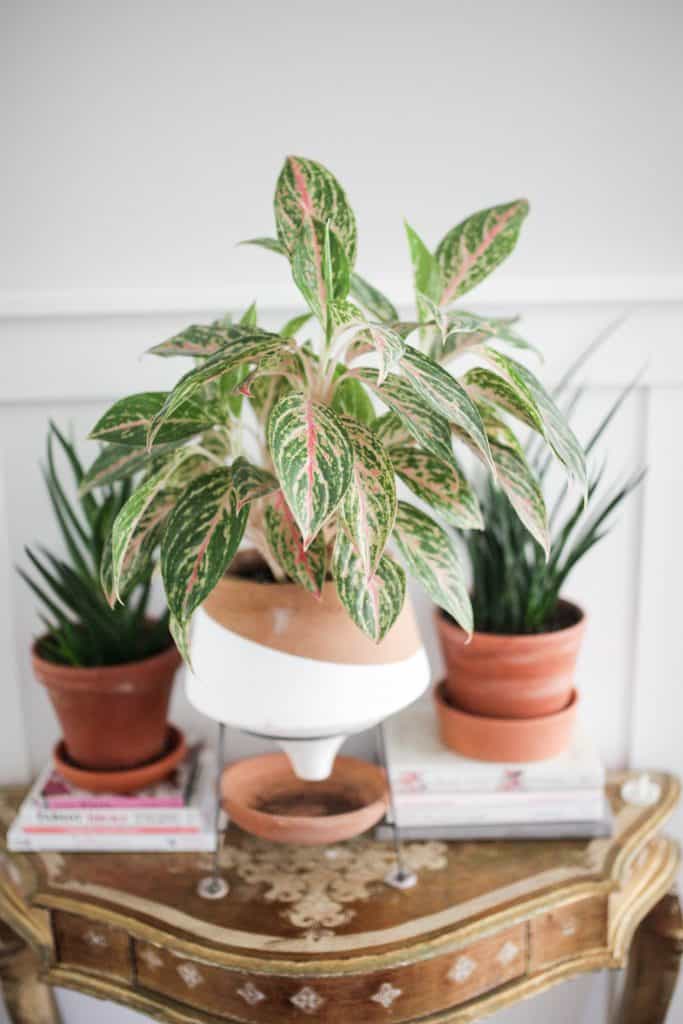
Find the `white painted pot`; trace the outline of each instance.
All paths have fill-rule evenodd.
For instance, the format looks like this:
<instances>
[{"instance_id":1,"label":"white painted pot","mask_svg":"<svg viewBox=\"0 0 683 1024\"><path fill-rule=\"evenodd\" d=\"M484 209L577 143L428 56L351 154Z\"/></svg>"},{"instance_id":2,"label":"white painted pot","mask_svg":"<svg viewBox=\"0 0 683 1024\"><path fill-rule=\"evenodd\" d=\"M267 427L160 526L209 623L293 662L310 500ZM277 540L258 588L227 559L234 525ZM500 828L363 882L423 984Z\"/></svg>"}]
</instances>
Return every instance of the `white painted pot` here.
<instances>
[{"instance_id":1,"label":"white painted pot","mask_svg":"<svg viewBox=\"0 0 683 1024\"><path fill-rule=\"evenodd\" d=\"M289 757L298 777L311 780L327 779L341 744L348 735L370 728L420 697L430 682L429 665L409 602L380 647L368 640L348 618L332 586L326 585L321 601L291 583L267 584L227 576L194 617L191 650L193 672L185 671L188 700L208 717L254 734L276 740Z\"/></svg>"}]
</instances>

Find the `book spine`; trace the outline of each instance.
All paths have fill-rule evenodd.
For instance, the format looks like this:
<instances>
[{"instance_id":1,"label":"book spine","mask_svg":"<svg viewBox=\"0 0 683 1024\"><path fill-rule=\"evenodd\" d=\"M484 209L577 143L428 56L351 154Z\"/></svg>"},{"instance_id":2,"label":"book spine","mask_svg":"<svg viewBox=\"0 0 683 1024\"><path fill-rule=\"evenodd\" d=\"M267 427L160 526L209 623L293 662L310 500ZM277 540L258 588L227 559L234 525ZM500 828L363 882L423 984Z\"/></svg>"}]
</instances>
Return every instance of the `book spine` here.
<instances>
[{"instance_id":1,"label":"book spine","mask_svg":"<svg viewBox=\"0 0 683 1024\"><path fill-rule=\"evenodd\" d=\"M513 792L535 793L542 792L564 792L573 790L598 789L604 788L605 776L603 772L594 772L582 774L574 774L570 777L558 775L535 779L523 778L518 781L501 773L494 776L469 776L458 773L448 774L393 769L389 772L393 790L396 794L423 793L454 793L491 794Z\"/></svg>"},{"instance_id":2,"label":"book spine","mask_svg":"<svg viewBox=\"0 0 683 1024\"><path fill-rule=\"evenodd\" d=\"M152 826L172 828L186 826L200 827L201 823L201 809L196 807L163 810L159 809L139 810L113 809L49 810L33 806L23 808L19 816L19 825L52 826L68 828L93 828L109 826L118 828Z\"/></svg>"},{"instance_id":3,"label":"book spine","mask_svg":"<svg viewBox=\"0 0 683 1024\"><path fill-rule=\"evenodd\" d=\"M441 802L428 805L411 803L408 807L399 801L395 802L397 822L403 827L448 826L479 824L503 824L597 820L604 816L604 798L601 793L599 798L588 800L571 800L548 803L538 803L532 806L527 803L509 801L486 806L475 802L462 807L453 802Z\"/></svg>"},{"instance_id":4,"label":"book spine","mask_svg":"<svg viewBox=\"0 0 683 1024\"><path fill-rule=\"evenodd\" d=\"M42 797L43 806L47 810L71 810L116 809L130 810L145 809L171 809L184 807L182 795L178 794L177 796L163 797L120 797L112 796L108 797L66 796Z\"/></svg>"},{"instance_id":5,"label":"book spine","mask_svg":"<svg viewBox=\"0 0 683 1024\"><path fill-rule=\"evenodd\" d=\"M7 838L8 849L13 852L70 851L112 852L212 852L215 846L215 833L203 831L177 835L165 833L152 834L85 836L68 834L26 835L21 829L10 829Z\"/></svg>"}]
</instances>

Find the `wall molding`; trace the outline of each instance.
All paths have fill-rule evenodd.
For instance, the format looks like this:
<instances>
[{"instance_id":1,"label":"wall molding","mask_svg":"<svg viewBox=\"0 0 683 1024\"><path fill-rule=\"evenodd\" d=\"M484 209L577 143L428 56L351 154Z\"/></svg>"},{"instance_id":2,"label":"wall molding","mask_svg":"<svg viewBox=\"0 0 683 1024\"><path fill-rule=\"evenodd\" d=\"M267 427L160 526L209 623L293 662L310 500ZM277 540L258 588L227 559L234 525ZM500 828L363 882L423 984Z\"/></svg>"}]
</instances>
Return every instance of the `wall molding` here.
<instances>
[{"instance_id":1,"label":"wall molding","mask_svg":"<svg viewBox=\"0 0 683 1024\"><path fill-rule=\"evenodd\" d=\"M0 319L18 318L157 315L244 307L255 297L268 297L261 303L265 309L280 310L300 305L302 301L292 285L269 282L245 283L233 286L180 288L164 287L73 289L21 289L0 291ZM497 281L486 281L477 289L476 304L546 305L588 303L615 304L683 302L683 272L647 275L601 275L523 276L505 275ZM392 279L377 277L375 283L401 306L412 305L412 285L408 277Z\"/></svg>"}]
</instances>

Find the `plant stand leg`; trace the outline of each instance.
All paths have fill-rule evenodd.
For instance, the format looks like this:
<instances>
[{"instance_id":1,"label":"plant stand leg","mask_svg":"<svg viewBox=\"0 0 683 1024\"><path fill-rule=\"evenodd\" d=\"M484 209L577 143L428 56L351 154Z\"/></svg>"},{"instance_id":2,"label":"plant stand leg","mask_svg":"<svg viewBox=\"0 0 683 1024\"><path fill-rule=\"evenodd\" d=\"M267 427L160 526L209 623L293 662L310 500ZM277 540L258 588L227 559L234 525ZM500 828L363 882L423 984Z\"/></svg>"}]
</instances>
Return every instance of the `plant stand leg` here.
<instances>
[{"instance_id":1,"label":"plant stand leg","mask_svg":"<svg viewBox=\"0 0 683 1024\"><path fill-rule=\"evenodd\" d=\"M628 964L621 1019L623 1024L662 1024L666 1021L667 1013L676 985L683 948L683 917L678 896L672 891L663 897L642 921L633 938Z\"/></svg>"},{"instance_id":2,"label":"plant stand leg","mask_svg":"<svg viewBox=\"0 0 683 1024\"><path fill-rule=\"evenodd\" d=\"M60 1024L60 1016L51 989L39 979L39 961L36 953L4 923L0 921L0 983L9 1019L14 1024Z\"/></svg>"},{"instance_id":3,"label":"plant stand leg","mask_svg":"<svg viewBox=\"0 0 683 1024\"><path fill-rule=\"evenodd\" d=\"M381 721L377 727L378 746L380 757L386 776L389 794L389 806L391 818L391 824L396 860L396 864L385 877L385 883L395 888L404 890L414 887L417 883L417 875L409 870L406 865L403 853L403 848L397 819L393 789L389 772L384 727Z\"/></svg>"},{"instance_id":4,"label":"plant stand leg","mask_svg":"<svg viewBox=\"0 0 683 1024\"><path fill-rule=\"evenodd\" d=\"M215 844L213 856L212 873L200 881L197 890L199 895L204 899L216 900L224 897L229 891L229 887L226 881L220 876L220 854L222 842L222 833L220 828L221 806L221 780L224 764L224 747L225 727L224 723L219 723L216 750L216 768L214 814Z\"/></svg>"}]
</instances>

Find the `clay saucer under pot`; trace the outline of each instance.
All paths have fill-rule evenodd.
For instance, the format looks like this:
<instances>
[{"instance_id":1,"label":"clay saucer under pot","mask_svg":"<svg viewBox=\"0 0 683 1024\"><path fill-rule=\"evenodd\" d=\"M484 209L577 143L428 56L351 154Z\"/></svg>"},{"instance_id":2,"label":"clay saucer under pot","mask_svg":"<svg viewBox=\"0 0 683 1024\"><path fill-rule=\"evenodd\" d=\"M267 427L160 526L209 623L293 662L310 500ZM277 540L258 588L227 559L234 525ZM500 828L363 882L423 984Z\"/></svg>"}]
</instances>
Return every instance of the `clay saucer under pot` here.
<instances>
[{"instance_id":1,"label":"clay saucer under pot","mask_svg":"<svg viewBox=\"0 0 683 1024\"><path fill-rule=\"evenodd\" d=\"M388 797L385 772L377 766L351 757L336 757L331 775L323 781L302 780L295 775L286 754L274 753L236 762L224 771L221 782L222 803L231 820L249 833L272 841L305 845L323 845L348 839L367 831L385 815Z\"/></svg>"},{"instance_id":2,"label":"clay saucer under pot","mask_svg":"<svg viewBox=\"0 0 683 1024\"><path fill-rule=\"evenodd\" d=\"M132 793L151 786L167 777L187 755L187 747L185 738L182 732L174 726L168 725L165 745L159 757L132 768L104 770L91 770L78 766L68 755L64 741L60 740L56 745L53 753L55 768L61 776L78 788L93 793L111 793L119 794Z\"/></svg>"},{"instance_id":3,"label":"clay saucer under pot","mask_svg":"<svg viewBox=\"0 0 683 1024\"><path fill-rule=\"evenodd\" d=\"M568 703L560 711L527 719L491 717L475 714L454 705L448 695L445 682L441 682L433 692L441 740L448 747L469 758L495 762L527 762L543 760L557 756L569 745L576 719L578 700L577 690L572 690Z\"/></svg>"}]
</instances>

